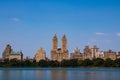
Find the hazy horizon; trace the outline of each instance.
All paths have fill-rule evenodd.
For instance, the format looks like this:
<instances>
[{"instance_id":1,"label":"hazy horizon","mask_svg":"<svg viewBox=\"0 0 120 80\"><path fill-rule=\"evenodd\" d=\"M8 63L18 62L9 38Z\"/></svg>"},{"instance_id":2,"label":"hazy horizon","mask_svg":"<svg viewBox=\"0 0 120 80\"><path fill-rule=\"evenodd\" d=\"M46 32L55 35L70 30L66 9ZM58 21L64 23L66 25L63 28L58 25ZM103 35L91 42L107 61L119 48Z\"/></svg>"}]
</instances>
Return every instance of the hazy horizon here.
<instances>
[{"instance_id":1,"label":"hazy horizon","mask_svg":"<svg viewBox=\"0 0 120 80\"><path fill-rule=\"evenodd\" d=\"M69 53L73 52L76 47L78 47L81 51L82 53L84 46L88 45L93 48L93 45L97 45L97 46L101 51L105 51L111 49L116 52L120 51L120 4L119 6L120 2L119 0L56 0L27 0L0 0L0 53L0 57L2 57L2 53L6 46L6 44L10 44L12 47L13 51L18 51L22 50L24 57L28 56L32 58L33 58L36 53L38 49L42 47L46 52L47 57L50 58L50 52L52 48L52 39L55 34L57 35L59 44L59 47L61 47L61 40L63 35L65 34L67 38L67 41Z\"/></svg>"}]
</instances>

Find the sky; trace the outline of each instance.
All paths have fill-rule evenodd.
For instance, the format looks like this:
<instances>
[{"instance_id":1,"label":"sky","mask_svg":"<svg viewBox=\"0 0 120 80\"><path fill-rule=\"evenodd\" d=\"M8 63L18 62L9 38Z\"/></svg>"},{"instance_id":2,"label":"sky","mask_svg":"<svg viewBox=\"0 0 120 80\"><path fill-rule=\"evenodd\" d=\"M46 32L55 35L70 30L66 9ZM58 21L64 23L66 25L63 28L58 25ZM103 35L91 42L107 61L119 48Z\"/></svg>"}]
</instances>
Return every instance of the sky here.
<instances>
[{"instance_id":1,"label":"sky","mask_svg":"<svg viewBox=\"0 0 120 80\"><path fill-rule=\"evenodd\" d=\"M11 45L13 50L16 51L22 51L24 55L24 57L29 56L27 57L33 58L39 48L40 50L41 46L46 52L47 57L50 58L50 52L52 48L52 39L55 34L57 35L59 43L59 47L61 47L61 39L64 34L66 35L67 39L67 44L69 52L70 53L74 51L77 46L80 50L82 53L85 46L89 44L90 48L94 46L92 45L97 45L98 48L100 48L100 51L105 51L111 49L116 52L120 51L120 0L0 0L0 57L2 57L2 52L4 51L6 44L10 44Z\"/></svg>"}]
</instances>

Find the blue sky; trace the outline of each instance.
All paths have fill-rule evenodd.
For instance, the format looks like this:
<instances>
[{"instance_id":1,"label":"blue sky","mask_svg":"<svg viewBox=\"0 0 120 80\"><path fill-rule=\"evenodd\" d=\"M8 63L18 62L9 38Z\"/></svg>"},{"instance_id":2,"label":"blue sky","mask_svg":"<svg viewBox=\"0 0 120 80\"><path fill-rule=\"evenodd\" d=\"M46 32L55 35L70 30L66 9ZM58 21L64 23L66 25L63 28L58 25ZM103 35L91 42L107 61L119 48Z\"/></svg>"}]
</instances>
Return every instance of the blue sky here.
<instances>
[{"instance_id":1,"label":"blue sky","mask_svg":"<svg viewBox=\"0 0 120 80\"><path fill-rule=\"evenodd\" d=\"M46 51L48 57L50 57L50 51L52 48L52 39L55 33L57 34L59 41L59 47L61 47L61 37L65 34L66 34L68 41L68 48L70 53L73 52L76 47L80 48L81 52L82 51L85 45L89 45L91 48L93 45L97 45L100 49L105 51L106 50L111 49L115 51L120 51L120 1L118 0L0 0L0 49L1 57L6 44L11 44L12 47L14 51L19 51L20 49L24 53L24 57L28 56L32 58L40 47L44 48Z\"/></svg>"}]
</instances>

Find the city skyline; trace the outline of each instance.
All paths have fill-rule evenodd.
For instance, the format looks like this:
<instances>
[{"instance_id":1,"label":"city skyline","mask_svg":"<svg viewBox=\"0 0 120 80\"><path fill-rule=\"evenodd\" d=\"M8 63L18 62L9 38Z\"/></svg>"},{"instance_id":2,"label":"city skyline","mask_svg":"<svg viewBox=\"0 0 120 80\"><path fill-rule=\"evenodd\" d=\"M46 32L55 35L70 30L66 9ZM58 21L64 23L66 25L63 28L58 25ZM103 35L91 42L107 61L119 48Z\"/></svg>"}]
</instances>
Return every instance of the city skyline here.
<instances>
[{"instance_id":1,"label":"city skyline","mask_svg":"<svg viewBox=\"0 0 120 80\"><path fill-rule=\"evenodd\" d=\"M120 51L120 25L120 14L120 5L120 1L114 0L78 0L80 1L74 0L76 1L70 0L60 0L56 1L52 0L51 1L43 0L37 1L31 0L27 1L23 0L17 1L19 0L10 0L12 1L6 0L1 0L0 3L0 52L1 56L6 44L10 44L15 51L23 50L22 51L25 57L26 56L31 56L29 57L33 58L38 49L42 47L46 52L46 56L50 57L50 52L52 48L52 39L55 33L57 35L59 43L59 47L61 47L61 39L64 34L66 35L68 43L68 49L70 53L74 51L77 46L83 53L82 49L83 50L84 46L89 45L91 48L93 45L97 45L100 49L105 51L111 49L114 51Z\"/></svg>"},{"instance_id":2,"label":"city skyline","mask_svg":"<svg viewBox=\"0 0 120 80\"><path fill-rule=\"evenodd\" d=\"M76 49L79 50L81 50L77 47L75 48L73 52L69 52L69 50L67 48L67 39L65 33L63 36L61 40L61 42L62 46L60 47L58 47L58 39L56 33L53 37L52 42L52 47L51 52L49 52L51 56L52 51L54 53L54 50L55 52L56 53L54 54L52 55L57 56L55 54L57 54L59 55L61 52L61 54L65 54L67 50L67 54L69 58L71 55L71 53L72 55L75 50L76 52ZM91 52L92 50L93 49L94 49L94 48L99 50L94 50L93 51L96 51L96 54L99 54L100 52L100 54L108 52L109 54L114 53L116 56L119 55L120 51L118 52L114 51L111 49L107 49L106 51L102 50L101 52L101 50L98 46L98 49L96 45L91 46L87 45L85 45L82 51L81 51L77 54L81 53L79 54L85 54L84 51L87 46L88 50L89 48ZM17 54L22 53L22 50L16 52L18 53L15 53L14 50L10 44L6 44L6 48L4 48L4 50L2 54L3 55L4 54L8 55L6 56L7 58L9 53L10 55L12 51L14 53L12 54ZM36 53L37 55L39 50L41 53L42 55L42 52L40 50L42 50L45 55L46 55L46 51L42 49L44 48L40 47L37 52L35 53L33 57L28 56L30 55L24 56L22 57L25 58L30 58L34 59L34 58L36 55ZM49 56L44 57L50 59L52 58ZM11 52L6 52L6 50L10 51ZM8 50L7 47L10 46L10 47ZM56 52L57 49L57 53ZM89 52L88 53L89 55Z\"/></svg>"}]
</instances>

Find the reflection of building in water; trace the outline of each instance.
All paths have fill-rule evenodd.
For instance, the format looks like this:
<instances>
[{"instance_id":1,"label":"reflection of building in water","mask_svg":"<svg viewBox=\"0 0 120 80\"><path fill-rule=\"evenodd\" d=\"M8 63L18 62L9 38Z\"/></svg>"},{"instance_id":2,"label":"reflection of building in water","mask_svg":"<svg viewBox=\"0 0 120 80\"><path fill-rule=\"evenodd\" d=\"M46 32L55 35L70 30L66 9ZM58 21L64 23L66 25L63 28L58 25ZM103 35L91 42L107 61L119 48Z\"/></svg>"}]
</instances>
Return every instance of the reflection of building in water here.
<instances>
[{"instance_id":1,"label":"reflection of building in water","mask_svg":"<svg viewBox=\"0 0 120 80\"><path fill-rule=\"evenodd\" d=\"M22 74L23 76L23 71L19 70L3 70L1 71L2 75L1 77L0 75L0 80L23 80Z\"/></svg>"},{"instance_id":2,"label":"reflection of building in water","mask_svg":"<svg viewBox=\"0 0 120 80\"><path fill-rule=\"evenodd\" d=\"M2 76L3 78L2 79L5 80L11 80L12 77L12 80L17 80L19 80L17 79L22 80L22 77L21 77L23 73L21 72L23 71L17 70L13 71L15 70L3 70L2 72ZM14 75L14 79L13 78ZM1 80L1 77L0 78Z\"/></svg>"},{"instance_id":3,"label":"reflection of building in water","mask_svg":"<svg viewBox=\"0 0 120 80\"><path fill-rule=\"evenodd\" d=\"M98 79L101 75L105 75L104 74L97 72L98 73L94 72L91 72L87 71L83 73L84 77L83 76L83 80L98 80ZM87 76L87 77L86 78L86 76Z\"/></svg>"},{"instance_id":4,"label":"reflection of building in water","mask_svg":"<svg viewBox=\"0 0 120 80\"><path fill-rule=\"evenodd\" d=\"M44 75L45 71L43 70L37 70L35 71L36 75L41 76L39 75Z\"/></svg>"},{"instance_id":5,"label":"reflection of building in water","mask_svg":"<svg viewBox=\"0 0 120 80\"><path fill-rule=\"evenodd\" d=\"M43 79L47 78L47 72L48 71L43 70L37 70L33 71L35 72L35 79L33 80L45 80ZM47 79L45 79L47 80L49 79Z\"/></svg>"},{"instance_id":6,"label":"reflection of building in water","mask_svg":"<svg viewBox=\"0 0 120 80\"><path fill-rule=\"evenodd\" d=\"M68 72L69 71L62 71L54 70L56 71L51 70L51 79L49 80L67 80Z\"/></svg>"},{"instance_id":7,"label":"reflection of building in water","mask_svg":"<svg viewBox=\"0 0 120 80\"><path fill-rule=\"evenodd\" d=\"M3 69L1 78L6 80L9 80L10 76L10 71L8 70L4 70ZM3 77L4 78L2 78L2 77Z\"/></svg>"}]
</instances>

